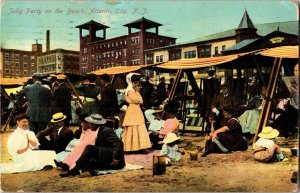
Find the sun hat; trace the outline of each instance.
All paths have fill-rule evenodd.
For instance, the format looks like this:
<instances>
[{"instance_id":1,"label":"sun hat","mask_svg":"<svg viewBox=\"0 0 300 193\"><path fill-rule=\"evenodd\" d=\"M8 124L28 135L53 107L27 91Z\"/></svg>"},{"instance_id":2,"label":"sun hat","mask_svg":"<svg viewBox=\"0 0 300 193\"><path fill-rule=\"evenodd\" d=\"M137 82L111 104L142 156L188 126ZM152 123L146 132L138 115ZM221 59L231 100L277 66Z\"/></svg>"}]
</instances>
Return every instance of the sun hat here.
<instances>
[{"instance_id":1,"label":"sun hat","mask_svg":"<svg viewBox=\"0 0 300 193\"><path fill-rule=\"evenodd\" d=\"M84 119L87 121L87 122L99 125L104 124L106 123L106 119L103 118L100 114L96 114L94 113Z\"/></svg>"},{"instance_id":2,"label":"sun hat","mask_svg":"<svg viewBox=\"0 0 300 193\"><path fill-rule=\"evenodd\" d=\"M258 136L262 138L270 139L275 138L279 135L279 131L276 129L274 129L270 126L267 126L263 127L263 128L261 132Z\"/></svg>"},{"instance_id":3,"label":"sun hat","mask_svg":"<svg viewBox=\"0 0 300 193\"><path fill-rule=\"evenodd\" d=\"M171 133L167 134L163 141L163 143L167 144L170 143L174 142L175 141L181 139L174 133Z\"/></svg>"},{"instance_id":4,"label":"sun hat","mask_svg":"<svg viewBox=\"0 0 300 193\"><path fill-rule=\"evenodd\" d=\"M53 123L62 121L68 116L65 115L61 112L57 113L52 116L51 122Z\"/></svg>"}]
</instances>

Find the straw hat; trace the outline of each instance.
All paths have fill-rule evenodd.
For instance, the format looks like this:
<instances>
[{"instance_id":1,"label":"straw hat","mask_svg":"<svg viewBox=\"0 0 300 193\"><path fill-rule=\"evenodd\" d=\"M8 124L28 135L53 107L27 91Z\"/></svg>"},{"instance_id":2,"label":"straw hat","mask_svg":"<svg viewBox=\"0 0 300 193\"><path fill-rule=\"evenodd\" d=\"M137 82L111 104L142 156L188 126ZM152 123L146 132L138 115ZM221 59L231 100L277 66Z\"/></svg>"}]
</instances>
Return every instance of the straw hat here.
<instances>
[{"instance_id":1,"label":"straw hat","mask_svg":"<svg viewBox=\"0 0 300 193\"><path fill-rule=\"evenodd\" d=\"M52 116L51 122L53 123L63 121L67 116L60 112L55 114Z\"/></svg>"},{"instance_id":2,"label":"straw hat","mask_svg":"<svg viewBox=\"0 0 300 193\"><path fill-rule=\"evenodd\" d=\"M163 141L163 143L167 144L170 143L174 142L175 141L181 139L174 133L171 133L167 134Z\"/></svg>"},{"instance_id":3,"label":"straw hat","mask_svg":"<svg viewBox=\"0 0 300 193\"><path fill-rule=\"evenodd\" d=\"M99 125L104 124L106 123L106 119L105 119L99 114L91 114L91 115L85 118L85 119L87 122Z\"/></svg>"},{"instance_id":4,"label":"straw hat","mask_svg":"<svg viewBox=\"0 0 300 193\"><path fill-rule=\"evenodd\" d=\"M277 129L273 129L273 128L269 126L264 126L266 127L263 127L261 134L260 132L258 136L262 138L270 139L275 138L279 135L279 131Z\"/></svg>"}]
</instances>

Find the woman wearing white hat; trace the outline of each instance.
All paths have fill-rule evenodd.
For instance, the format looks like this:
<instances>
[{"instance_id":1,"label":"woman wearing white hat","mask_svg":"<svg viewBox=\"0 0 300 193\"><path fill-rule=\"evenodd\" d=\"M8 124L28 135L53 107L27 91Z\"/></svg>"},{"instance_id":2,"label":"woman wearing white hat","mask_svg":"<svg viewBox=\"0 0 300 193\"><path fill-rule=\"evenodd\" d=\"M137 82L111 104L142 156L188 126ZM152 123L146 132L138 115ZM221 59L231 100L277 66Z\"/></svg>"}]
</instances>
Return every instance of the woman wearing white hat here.
<instances>
[{"instance_id":1,"label":"woman wearing white hat","mask_svg":"<svg viewBox=\"0 0 300 193\"><path fill-rule=\"evenodd\" d=\"M128 152L133 151L145 150L151 147L151 143L150 140L145 123L144 117L142 112L140 106L143 102L143 100L139 92L139 88L138 86L140 78L139 74L135 73L129 73L126 77L126 79L128 86L125 92L125 98L129 105L126 111L125 117L123 122L124 130L122 138L124 145L124 151Z\"/></svg>"},{"instance_id":2,"label":"woman wearing white hat","mask_svg":"<svg viewBox=\"0 0 300 193\"><path fill-rule=\"evenodd\" d=\"M278 145L276 143L275 145L274 139L279 135L279 131L269 126L265 126L267 127L263 127L262 132L257 136L261 137L255 143L253 146L254 148L254 159L258 161L265 162L267 162L274 161L277 156L278 161L280 161L284 160L284 156L281 151Z\"/></svg>"}]
</instances>

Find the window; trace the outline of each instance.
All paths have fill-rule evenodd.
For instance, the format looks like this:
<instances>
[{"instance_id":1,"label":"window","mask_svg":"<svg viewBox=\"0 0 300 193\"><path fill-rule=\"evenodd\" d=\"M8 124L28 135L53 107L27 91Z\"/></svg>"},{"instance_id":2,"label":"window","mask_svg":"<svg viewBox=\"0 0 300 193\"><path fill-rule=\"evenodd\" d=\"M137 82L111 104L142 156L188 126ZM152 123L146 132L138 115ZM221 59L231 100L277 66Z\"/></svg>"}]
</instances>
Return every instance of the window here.
<instances>
[{"instance_id":1,"label":"window","mask_svg":"<svg viewBox=\"0 0 300 193\"><path fill-rule=\"evenodd\" d=\"M82 73L85 74L86 74L87 70L87 68L82 68Z\"/></svg>"},{"instance_id":2,"label":"window","mask_svg":"<svg viewBox=\"0 0 300 193\"><path fill-rule=\"evenodd\" d=\"M218 47L215 47L215 54L213 55L218 55L219 51L218 53Z\"/></svg>"},{"instance_id":3,"label":"window","mask_svg":"<svg viewBox=\"0 0 300 193\"><path fill-rule=\"evenodd\" d=\"M20 70L18 69L16 69L15 72L16 75L20 75Z\"/></svg>"},{"instance_id":4,"label":"window","mask_svg":"<svg viewBox=\"0 0 300 193\"><path fill-rule=\"evenodd\" d=\"M26 70L23 71L23 76L28 76L28 71Z\"/></svg>"},{"instance_id":5,"label":"window","mask_svg":"<svg viewBox=\"0 0 300 193\"><path fill-rule=\"evenodd\" d=\"M5 61L5 66L7 67L11 66L10 65L9 61Z\"/></svg>"},{"instance_id":6,"label":"window","mask_svg":"<svg viewBox=\"0 0 300 193\"><path fill-rule=\"evenodd\" d=\"M23 68L27 68L28 66L28 64L27 63L23 63Z\"/></svg>"},{"instance_id":7,"label":"window","mask_svg":"<svg viewBox=\"0 0 300 193\"><path fill-rule=\"evenodd\" d=\"M28 56L27 55L23 55L23 61L27 61L28 60Z\"/></svg>"},{"instance_id":8,"label":"window","mask_svg":"<svg viewBox=\"0 0 300 193\"><path fill-rule=\"evenodd\" d=\"M132 51L132 55L138 55L139 53L139 49L133 49Z\"/></svg>"},{"instance_id":9,"label":"window","mask_svg":"<svg viewBox=\"0 0 300 193\"><path fill-rule=\"evenodd\" d=\"M124 45L127 45L127 41L125 39L124 41Z\"/></svg>"},{"instance_id":10,"label":"window","mask_svg":"<svg viewBox=\"0 0 300 193\"><path fill-rule=\"evenodd\" d=\"M131 40L131 44L138 44L139 42L139 37L132 37Z\"/></svg>"},{"instance_id":11,"label":"window","mask_svg":"<svg viewBox=\"0 0 300 193\"><path fill-rule=\"evenodd\" d=\"M211 45L204 45L206 46L202 46L198 48L198 57L200 58L207 57L211 57Z\"/></svg>"},{"instance_id":12,"label":"window","mask_svg":"<svg viewBox=\"0 0 300 193\"><path fill-rule=\"evenodd\" d=\"M15 65L15 67L20 67L20 66L19 62L16 62Z\"/></svg>"},{"instance_id":13,"label":"window","mask_svg":"<svg viewBox=\"0 0 300 193\"><path fill-rule=\"evenodd\" d=\"M9 74L10 72L10 70L9 69L5 69L5 74Z\"/></svg>"},{"instance_id":14,"label":"window","mask_svg":"<svg viewBox=\"0 0 300 193\"><path fill-rule=\"evenodd\" d=\"M18 60L19 60L19 54L15 54L15 59Z\"/></svg>"},{"instance_id":15,"label":"window","mask_svg":"<svg viewBox=\"0 0 300 193\"><path fill-rule=\"evenodd\" d=\"M159 56L156 56L156 61L158 64L159 60Z\"/></svg>"},{"instance_id":16,"label":"window","mask_svg":"<svg viewBox=\"0 0 300 193\"><path fill-rule=\"evenodd\" d=\"M83 48L83 53L87 53L87 48Z\"/></svg>"},{"instance_id":17,"label":"window","mask_svg":"<svg viewBox=\"0 0 300 193\"><path fill-rule=\"evenodd\" d=\"M10 54L9 53L5 53L5 60L10 60Z\"/></svg>"},{"instance_id":18,"label":"window","mask_svg":"<svg viewBox=\"0 0 300 193\"><path fill-rule=\"evenodd\" d=\"M196 51L194 50L192 51L188 51L183 54L185 54L185 58L195 58L196 56Z\"/></svg>"},{"instance_id":19,"label":"window","mask_svg":"<svg viewBox=\"0 0 300 193\"><path fill-rule=\"evenodd\" d=\"M126 56L126 51L127 53L126 49L123 50L124 56L125 58Z\"/></svg>"},{"instance_id":20,"label":"window","mask_svg":"<svg viewBox=\"0 0 300 193\"><path fill-rule=\"evenodd\" d=\"M163 55L160 55L160 62L163 62Z\"/></svg>"},{"instance_id":21,"label":"window","mask_svg":"<svg viewBox=\"0 0 300 193\"><path fill-rule=\"evenodd\" d=\"M108 44L108 48L110 48L110 44Z\"/></svg>"},{"instance_id":22,"label":"window","mask_svg":"<svg viewBox=\"0 0 300 193\"><path fill-rule=\"evenodd\" d=\"M226 49L226 45L222 45L222 51Z\"/></svg>"},{"instance_id":23,"label":"window","mask_svg":"<svg viewBox=\"0 0 300 193\"><path fill-rule=\"evenodd\" d=\"M35 60L35 56L31 56L31 60Z\"/></svg>"}]
</instances>

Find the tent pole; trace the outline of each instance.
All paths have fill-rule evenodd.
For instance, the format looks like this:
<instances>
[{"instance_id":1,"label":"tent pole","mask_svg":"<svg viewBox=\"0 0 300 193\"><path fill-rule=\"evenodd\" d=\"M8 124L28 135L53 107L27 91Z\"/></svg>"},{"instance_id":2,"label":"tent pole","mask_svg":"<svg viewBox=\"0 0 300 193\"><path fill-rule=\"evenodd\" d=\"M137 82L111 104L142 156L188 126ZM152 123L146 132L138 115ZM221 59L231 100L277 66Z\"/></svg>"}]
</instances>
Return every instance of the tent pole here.
<instances>
[{"instance_id":1,"label":"tent pole","mask_svg":"<svg viewBox=\"0 0 300 193\"><path fill-rule=\"evenodd\" d=\"M176 77L173 85L171 89L171 91L169 97L169 101L173 100L174 98L175 92L177 87L178 87L181 77L183 73L182 69L178 70L177 69Z\"/></svg>"},{"instance_id":2,"label":"tent pole","mask_svg":"<svg viewBox=\"0 0 300 193\"><path fill-rule=\"evenodd\" d=\"M255 135L253 141L253 145L256 142L258 134L261 131L263 120L266 114L266 106L269 100L271 84L272 84L272 79L274 76L275 68L277 63L277 59L279 58L274 58L274 60L271 73L270 76L266 93L266 97L263 100L262 105L262 109L260 113L259 119L257 125Z\"/></svg>"},{"instance_id":3,"label":"tent pole","mask_svg":"<svg viewBox=\"0 0 300 193\"><path fill-rule=\"evenodd\" d=\"M74 88L68 77L65 75L65 79L66 79L71 89L75 95L79 102L82 106L83 108L84 105L82 101Z\"/></svg>"}]
</instances>

